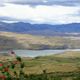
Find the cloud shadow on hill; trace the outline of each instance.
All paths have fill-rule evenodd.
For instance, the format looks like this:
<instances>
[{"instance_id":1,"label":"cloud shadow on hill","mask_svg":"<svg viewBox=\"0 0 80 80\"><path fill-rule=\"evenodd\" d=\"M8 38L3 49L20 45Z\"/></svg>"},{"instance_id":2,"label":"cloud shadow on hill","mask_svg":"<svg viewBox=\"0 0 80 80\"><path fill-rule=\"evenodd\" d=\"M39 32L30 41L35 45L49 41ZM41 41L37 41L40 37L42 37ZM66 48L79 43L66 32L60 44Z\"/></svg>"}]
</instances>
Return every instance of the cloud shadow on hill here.
<instances>
[{"instance_id":1,"label":"cloud shadow on hill","mask_svg":"<svg viewBox=\"0 0 80 80\"><path fill-rule=\"evenodd\" d=\"M0 50L5 50L16 49L20 49L25 47L21 44L17 42L18 41L13 38L4 36L2 36L0 34Z\"/></svg>"}]
</instances>

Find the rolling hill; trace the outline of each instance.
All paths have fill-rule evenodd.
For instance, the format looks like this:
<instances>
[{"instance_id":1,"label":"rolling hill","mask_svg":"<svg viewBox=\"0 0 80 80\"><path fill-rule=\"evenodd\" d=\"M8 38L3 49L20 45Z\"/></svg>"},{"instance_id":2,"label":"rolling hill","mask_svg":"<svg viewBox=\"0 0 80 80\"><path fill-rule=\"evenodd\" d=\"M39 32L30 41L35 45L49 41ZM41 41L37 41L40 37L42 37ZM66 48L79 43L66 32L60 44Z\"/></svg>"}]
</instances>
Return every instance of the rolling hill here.
<instances>
[{"instance_id":1,"label":"rolling hill","mask_svg":"<svg viewBox=\"0 0 80 80\"><path fill-rule=\"evenodd\" d=\"M26 34L22 34L10 32L2 32L4 31L0 32L0 49L32 49L37 50L52 49L75 49L80 48L80 37L60 37L58 36L54 37L46 36L48 37L44 36L37 36Z\"/></svg>"}]
</instances>

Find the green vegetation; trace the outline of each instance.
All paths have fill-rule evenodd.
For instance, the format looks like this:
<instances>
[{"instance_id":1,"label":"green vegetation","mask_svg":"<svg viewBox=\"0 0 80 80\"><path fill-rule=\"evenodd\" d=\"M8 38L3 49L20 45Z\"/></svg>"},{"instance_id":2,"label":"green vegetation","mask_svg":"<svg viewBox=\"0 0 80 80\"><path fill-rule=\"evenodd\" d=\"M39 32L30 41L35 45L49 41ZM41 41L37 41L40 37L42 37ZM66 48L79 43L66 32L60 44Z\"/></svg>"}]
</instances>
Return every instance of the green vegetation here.
<instances>
[{"instance_id":1,"label":"green vegetation","mask_svg":"<svg viewBox=\"0 0 80 80\"><path fill-rule=\"evenodd\" d=\"M40 56L33 58L21 58L17 56L13 57L9 57L5 56L7 57L6 60L2 60L0 64L0 67L3 66L3 68L0 68L1 72L0 70L1 75L0 76L3 75L2 77L5 78L4 80L80 80L80 52L78 51L67 51L69 52L65 52L64 54L57 54L49 56ZM4 76L7 75L6 79ZM7 67L8 69L5 68ZM0 79L2 80L4 79Z\"/></svg>"}]
</instances>

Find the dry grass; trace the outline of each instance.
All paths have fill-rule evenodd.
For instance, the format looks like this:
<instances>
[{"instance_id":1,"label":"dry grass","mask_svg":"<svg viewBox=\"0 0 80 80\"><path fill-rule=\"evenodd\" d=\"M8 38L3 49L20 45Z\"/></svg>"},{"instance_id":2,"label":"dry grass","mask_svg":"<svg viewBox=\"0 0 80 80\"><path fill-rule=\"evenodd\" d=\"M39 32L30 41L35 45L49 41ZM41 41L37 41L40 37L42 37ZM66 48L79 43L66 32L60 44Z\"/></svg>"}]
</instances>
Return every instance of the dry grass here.
<instances>
[{"instance_id":1,"label":"dry grass","mask_svg":"<svg viewBox=\"0 0 80 80\"><path fill-rule=\"evenodd\" d=\"M78 39L74 39L77 37L72 37L72 40L71 38L61 37L51 37L39 36L35 36L27 34L21 34L9 32L0 32L0 48L5 48L6 49L12 47L10 48L14 48L19 49L17 48L24 49L45 49L46 47L49 48L53 49L58 48L65 48L63 47L70 48L80 48L80 40Z\"/></svg>"},{"instance_id":2,"label":"dry grass","mask_svg":"<svg viewBox=\"0 0 80 80\"><path fill-rule=\"evenodd\" d=\"M22 58L22 59L25 64L24 72L28 74L41 74L44 69L45 71L46 69L47 73L54 72L69 72L78 71L78 67L80 66L80 61L79 63L80 59L80 55L79 52L75 51L76 52L70 51L66 52L64 54L60 54L48 56L41 57L35 58ZM5 61L9 60L9 61L14 59L14 57L4 56L0 56L0 60ZM16 70L18 69L17 67Z\"/></svg>"},{"instance_id":3,"label":"dry grass","mask_svg":"<svg viewBox=\"0 0 80 80\"><path fill-rule=\"evenodd\" d=\"M65 53L61 54L55 54L55 57L59 57L68 58L80 58L80 51L66 51Z\"/></svg>"}]
</instances>

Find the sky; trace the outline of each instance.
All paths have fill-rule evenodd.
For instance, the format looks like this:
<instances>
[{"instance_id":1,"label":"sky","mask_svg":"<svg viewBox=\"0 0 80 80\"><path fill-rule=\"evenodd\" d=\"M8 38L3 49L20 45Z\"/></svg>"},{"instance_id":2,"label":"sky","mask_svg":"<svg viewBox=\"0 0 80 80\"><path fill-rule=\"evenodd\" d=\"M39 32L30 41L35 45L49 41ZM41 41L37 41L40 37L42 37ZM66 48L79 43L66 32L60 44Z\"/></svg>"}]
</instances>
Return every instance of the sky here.
<instances>
[{"instance_id":1,"label":"sky","mask_svg":"<svg viewBox=\"0 0 80 80\"><path fill-rule=\"evenodd\" d=\"M76 23L80 23L80 0L0 0L0 21L8 23L19 22L19 21L22 22L28 22L34 24L54 24L52 25L57 24L63 24Z\"/></svg>"}]
</instances>

